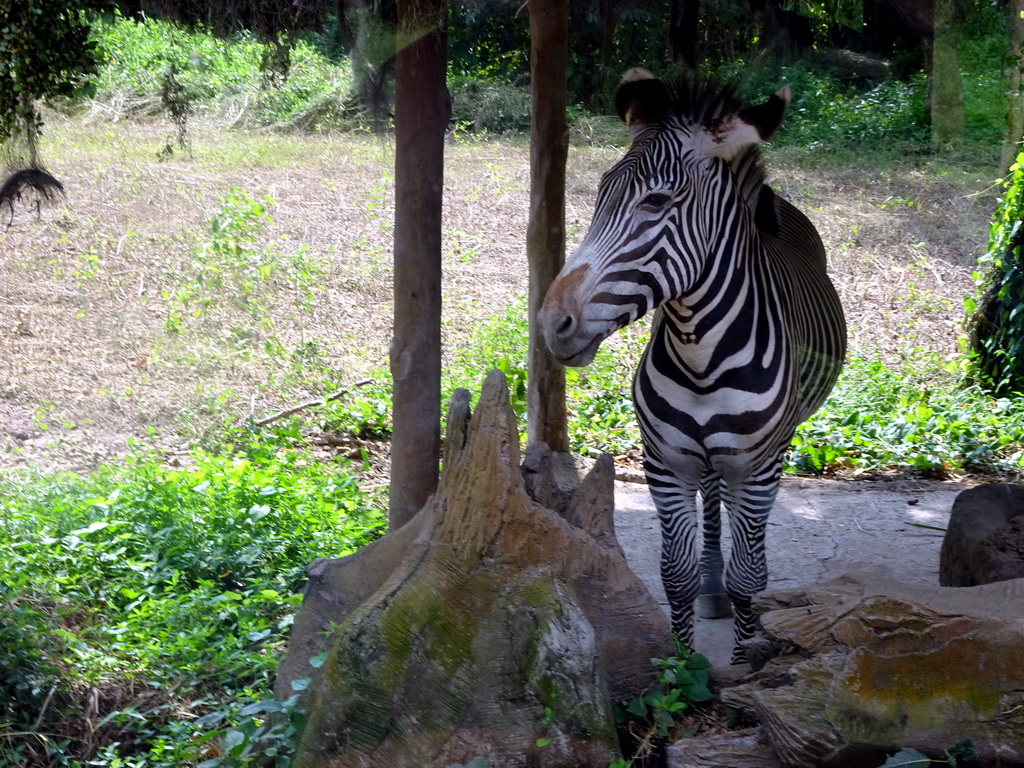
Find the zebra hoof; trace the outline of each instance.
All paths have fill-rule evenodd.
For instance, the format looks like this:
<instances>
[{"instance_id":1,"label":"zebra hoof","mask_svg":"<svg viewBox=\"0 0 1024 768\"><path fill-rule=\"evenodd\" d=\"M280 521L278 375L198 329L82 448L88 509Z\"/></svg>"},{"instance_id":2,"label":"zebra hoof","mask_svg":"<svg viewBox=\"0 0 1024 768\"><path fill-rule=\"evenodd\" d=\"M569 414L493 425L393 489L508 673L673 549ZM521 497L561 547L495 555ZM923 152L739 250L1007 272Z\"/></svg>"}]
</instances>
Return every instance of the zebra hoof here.
<instances>
[{"instance_id":1,"label":"zebra hoof","mask_svg":"<svg viewBox=\"0 0 1024 768\"><path fill-rule=\"evenodd\" d=\"M697 596L696 610L699 617L707 619L714 619L725 618L731 615L731 603L727 594L723 593L715 594L701 594Z\"/></svg>"}]
</instances>

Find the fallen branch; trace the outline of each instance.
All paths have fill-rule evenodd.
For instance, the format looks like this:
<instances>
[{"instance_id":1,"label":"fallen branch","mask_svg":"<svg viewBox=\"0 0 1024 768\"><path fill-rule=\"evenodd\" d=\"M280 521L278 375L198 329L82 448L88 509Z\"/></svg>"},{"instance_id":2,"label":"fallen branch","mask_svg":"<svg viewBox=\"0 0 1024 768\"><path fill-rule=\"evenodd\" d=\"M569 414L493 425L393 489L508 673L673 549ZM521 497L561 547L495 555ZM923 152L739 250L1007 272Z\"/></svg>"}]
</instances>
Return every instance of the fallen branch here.
<instances>
[{"instance_id":1,"label":"fallen branch","mask_svg":"<svg viewBox=\"0 0 1024 768\"><path fill-rule=\"evenodd\" d=\"M353 389L371 383L373 379L365 379L357 382L348 387L340 389L325 398L319 398L300 403L277 412L269 416L254 422L256 426L262 427L273 422L294 414L306 409L325 405L329 402L339 399Z\"/></svg>"}]
</instances>

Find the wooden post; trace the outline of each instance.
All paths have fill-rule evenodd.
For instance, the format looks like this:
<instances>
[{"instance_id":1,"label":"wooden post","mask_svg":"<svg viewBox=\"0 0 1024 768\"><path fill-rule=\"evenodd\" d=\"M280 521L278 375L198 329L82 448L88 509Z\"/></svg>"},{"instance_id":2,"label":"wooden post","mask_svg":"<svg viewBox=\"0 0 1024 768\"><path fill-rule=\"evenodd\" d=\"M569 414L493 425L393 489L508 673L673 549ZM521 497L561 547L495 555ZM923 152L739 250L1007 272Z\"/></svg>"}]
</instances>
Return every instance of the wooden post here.
<instances>
[{"instance_id":1,"label":"wooden post","mask_svg":"<svg viewBox=\"0 0 1024 768\"><path fill-rule=\"evenodd\" d=\"M527 230L527 256L529 264L529 351L527 404L529 441L543 440L555 451L569 451L565 404L565 369L549 354L536 318L549 286L565 261L565 172L568 150L568 126L566 121L568 46L568 0L529 0L531 39L531 185L530 214Z\"/></svg>"},{"instance_id":2,"label":"wooden post","mask_svg":"<svg viewBox=\"0 0 1024 768\"><path fill-rule=\"evenodd\" d=\"M396 529L413 517L436 489L440 456L441 294L441 228L443 183L444 137L451 111L446 86L446 3L442 0L399 0L395 112L396 159L395 164L396 201L394 251L394 335L389 356L393 383L393 427L390 494L390 527Z\"/></svg>"}]
</instances>

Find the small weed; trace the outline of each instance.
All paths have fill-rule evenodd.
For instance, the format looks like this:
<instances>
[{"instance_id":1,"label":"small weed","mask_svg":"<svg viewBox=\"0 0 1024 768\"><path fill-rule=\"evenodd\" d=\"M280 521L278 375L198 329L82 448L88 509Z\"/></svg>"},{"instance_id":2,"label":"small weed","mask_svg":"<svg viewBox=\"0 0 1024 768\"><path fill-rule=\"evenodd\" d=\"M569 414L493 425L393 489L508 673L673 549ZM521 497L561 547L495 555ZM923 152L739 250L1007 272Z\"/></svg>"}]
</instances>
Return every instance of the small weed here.
<instances>
[{"instance_id":1,"label":"small weed","mask_svg":"<svg viewBox=\"0 0 1024 768\"><path fill-rule=\"evenodd\" d=\"M233 188L224 199L219 210L211 220L208 235L194 250L194 270L183 280L172 280L172 286L161 292L166 304L165 331L191 354L200 347L220 344L232 356L247 357L257 353L274 360L288 357L288 349L275 333L274 315L285 298L300 313L314 309L321 292L327 265L304 245L291 252L282 252L279 242L264 243L263 238L274 223L270 213L275 201L267 195L258 200L244 190ZM207 362L217 359L219 353L203 355Z\"/></svg>"},{"instance_id":2,"label":"small weed","mask_svg":"<svg viewBox=\"0 0 1024 768\"><path fill-rule=\"evenodd\" d=\"M173 63L167 66L162 76L159 93L161 106L167 113L175 127L176 135L168 138L164 146L157 154L158 160L167 160L172 156L175 150L175 145L192 156L191 140L188 133L188 122L193 110L190 95L185 87L177 76L177 69Z\"/></svg>"},{"instance_id":3,"label":"small weed","mask_svg":"<svg viewBox=\"0 0 1024 768\"><path fill-rule=\"evenodd\" d=\"M682 713L711 699L712 695L708 687L708 670L710 663L703 655L693 653L684 646L677 643L677 652L675 656L664 659L652 659L652 664L659 670L656 684L643 695L621 703L616 708L616 723L630 735L636 746L632 755L611 764L610 768L627 768L650 753L654 748L656 739L661 739L669 735L672 727Z\"/></svg>"}]
</instances>

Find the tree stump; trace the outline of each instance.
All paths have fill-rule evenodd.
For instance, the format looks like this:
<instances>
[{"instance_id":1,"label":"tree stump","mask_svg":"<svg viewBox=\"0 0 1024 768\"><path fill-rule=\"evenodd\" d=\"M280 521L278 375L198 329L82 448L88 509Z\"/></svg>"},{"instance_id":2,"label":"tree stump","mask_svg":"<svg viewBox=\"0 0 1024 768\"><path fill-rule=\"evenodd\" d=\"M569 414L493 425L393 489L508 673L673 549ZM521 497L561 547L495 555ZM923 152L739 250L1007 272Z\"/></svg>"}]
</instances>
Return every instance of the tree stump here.
<instances>
[{"instance_id":1,"label":"tree stump","mask_svg":"<svg viewBox=\"0 0 1024 768\"><path fill-rule=\"evenodd\" d=\"M476 413L470 415L468 391L458 391L451 401L445 449L445 463L437 493L408 524L348 558L315 561L278 684L278 696L291 696L294 679L313 678L300 704L309 716L293 764L297 768L410 767L439 766L486 756L494 766L599 766L605 768L619 753L610 702L640 694L653 682L650 658L667 656L673 651L667 619L642 582L630 571L613 532L613 465L605 455L571 495L553 472L557 464L543 446L530 446L529 484L546 500L567 499L563 516L534 501L527 495L519 465L518 433L503 374L494 370L485 381ZM319 669L310 665L310 658L326 651L326 660Z\"/></svg>"}]
</instances>

